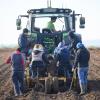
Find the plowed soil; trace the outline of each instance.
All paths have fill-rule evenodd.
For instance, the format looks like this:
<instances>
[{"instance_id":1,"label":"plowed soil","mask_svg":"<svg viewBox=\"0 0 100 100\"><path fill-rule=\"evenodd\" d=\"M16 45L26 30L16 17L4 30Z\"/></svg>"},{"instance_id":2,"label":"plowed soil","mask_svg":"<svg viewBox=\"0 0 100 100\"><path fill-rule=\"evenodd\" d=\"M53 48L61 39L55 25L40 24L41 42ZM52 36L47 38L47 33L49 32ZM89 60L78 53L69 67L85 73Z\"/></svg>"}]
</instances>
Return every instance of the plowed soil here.
<instances>
[{"instance_id":1,"label":"plowed soil","mask_svg":"<svg viewBox=\"0 0 100 100\"><path fill-rule=\"evenodd\" d=\"M75 92L73 91L69 91L62 93L59 92L58 94L50 94L40 93L32 91L30 91L26 94L24 96L16 97L13 96L13 90L11 78L11 66L6 64L5 63L5 62L8 57L12 52L13 51L15 50L11 49L0 49L0 100L100 100L100 48L89 48L89 49L91 56L89 70L88 80L89 78L88 93L85 95L81 96Z\"/></svg>"}]
</instances>

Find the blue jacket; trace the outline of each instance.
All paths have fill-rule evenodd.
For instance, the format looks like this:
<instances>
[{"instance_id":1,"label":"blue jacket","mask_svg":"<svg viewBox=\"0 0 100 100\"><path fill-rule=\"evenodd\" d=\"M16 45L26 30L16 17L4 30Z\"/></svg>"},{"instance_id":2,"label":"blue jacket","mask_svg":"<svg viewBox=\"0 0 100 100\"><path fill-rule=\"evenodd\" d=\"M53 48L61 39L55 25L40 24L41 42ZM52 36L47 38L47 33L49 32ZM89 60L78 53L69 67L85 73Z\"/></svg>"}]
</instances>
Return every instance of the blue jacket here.
<instances>
[{"instance_id":1,"label":"blue jacket","mask_svg":"<svg viewBox=\"0 0 100 100\"><path fill-rule=\"evenodd\" d=\"M89 63L90 55L89 51L84 47L83 47L79 49L78 48L75 58L74 67L88 67Z\"/></svg>"},{"instance_id":2,"label":"blue jacket","mask_svg":"<svg viewBox=\"0 0 100 100\"><path fill-rule=\"evenodd\" d=\"M60 52L57 56L57 61L59 61L59 66L66 67L70 67L71 66L70 63L70 54L68 49L66 48L62 48Z\"/></svg>"},{"instance_id":3,"label":"blue jacket","mask_svg":"<svg viewBox=\"0 0 100 100\"><path fill-rule=\"evenodd\" d=\"M24 56L21 54L23 53L21 53L17 51L15 52L11 55L11 62L13 70L14 71L24 71L25 68L24 63L25 63L24 60Z\"/></svg>"},{"instance_id":4,"label":"blue jacket","mask_svg":"<svg viewBox=\"0 0 100 100\"><path fill-rule=\"evenodd\" d=\"M18 41L18 43L20 47L20 48L24 49L28 47L29 43L28 38L27 40L27 35L26 37L23 33L19 36Z\"/></svg>"}]
</instances>

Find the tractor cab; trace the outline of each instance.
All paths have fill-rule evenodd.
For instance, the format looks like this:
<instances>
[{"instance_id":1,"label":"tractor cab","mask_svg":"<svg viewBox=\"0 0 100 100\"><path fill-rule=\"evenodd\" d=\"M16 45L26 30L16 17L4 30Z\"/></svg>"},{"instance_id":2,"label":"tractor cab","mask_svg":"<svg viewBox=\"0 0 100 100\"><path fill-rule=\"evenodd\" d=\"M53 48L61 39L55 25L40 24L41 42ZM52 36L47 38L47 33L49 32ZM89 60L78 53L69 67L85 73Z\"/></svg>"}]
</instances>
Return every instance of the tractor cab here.
<instances>
[{"instance_id":1,"label":"tractor cab","mask_svg":"<svg viewBox=\"0 0 100 100\"><path fill-rule=\"evenodd\" d=\"M29 31L30 35L30 40L31 38L32 43L39 43L43 44L46 49L47 49L49 53L53 53L52 52L54 49L58 44L60 42L63 40L65 40L65 43L68 44L69 44L68 33L69 31L73 29L75 30L76 26L76 16L77 16L81 15L80 20L80 28L84 28L85 22L85 18L80 14L75 14L75 11L70 10L72 9L56 8L42 8L40 9L31 9L27 11L28 15L19 15L17 21L16 19L17 30L20 30L21 28L21 21L22 17L26 17L27 19L27 23L26 27ZM51 19L51 17L55 17L57 18L55 23L54 24L56 30L57 31L53 32L49 29L47 28L47 24Z\"/></svg>"}]
</instances>

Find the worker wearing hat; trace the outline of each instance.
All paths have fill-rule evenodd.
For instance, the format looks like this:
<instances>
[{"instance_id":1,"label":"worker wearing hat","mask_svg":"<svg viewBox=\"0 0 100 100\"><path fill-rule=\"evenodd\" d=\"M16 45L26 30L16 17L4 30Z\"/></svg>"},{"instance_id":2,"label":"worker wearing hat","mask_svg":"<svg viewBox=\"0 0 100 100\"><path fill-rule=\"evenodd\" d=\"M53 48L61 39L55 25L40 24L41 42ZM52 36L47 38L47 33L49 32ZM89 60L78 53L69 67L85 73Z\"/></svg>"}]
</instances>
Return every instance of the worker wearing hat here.
<instances>
[{"instance_id":1,"label":"worker wearing hat","mask_svg":"<svg viewBox=\"0 0 100 100\"><path fill-rule=\"evenodd\" d=\"M87 81L88 69L89 65L90 53L89 52L82 43L79 42L79 44L78 42L76 46L77 50L75 58L74 65L73 69L77 68L78 70L78 75L81 92L79 93L82 95L86 93L87 91Z\"/></svg>"},{"instance_id":2,"label":"worker wearing hat","mask_svg":"<svg viewBox=\"0 0 100 100\"><path fill-rule=\"evenodd\" d=\"M37 67L38 69L38 73L40 74L45 73L45 63L49 62L47 60L46 54L45 54L43 46L40 44L35 44L32 52L32 57L31 64L30 65L32 66L30 66L32 74L33 79L37 74Z\"/></svg>"},{"instance_id":3,"label":"worker wearing hat","mask_svg":"<svg viewBox=\"0 0 100 100\"><path fill-rule=\"evenodd\" d=\"M23 55L23 53L21 53L21 49L19 48L17 48L16 51L15 50L7 60L6 62L7 64L11 63L12 69L12 81L14 88L14 92L15 96L19 96L23 94L24 92L24 78L25 64L25 59Z\"/></svg>"},{"instance_id":4,"label":"worker wearing hat","mask_svg":"<svg viewBox=\"0 0 100 100\"><path fill-rule=\"evenodd\" d=\"M21 49L21 52L23 52L27 58L28 54L28 51L30 47L31 41L32 40L29 40L28 36L29 38L28 34L29 30L26 28L24 28L22 34L19 35L18 40L18 44Z\"/></svg>"}]
</instances>

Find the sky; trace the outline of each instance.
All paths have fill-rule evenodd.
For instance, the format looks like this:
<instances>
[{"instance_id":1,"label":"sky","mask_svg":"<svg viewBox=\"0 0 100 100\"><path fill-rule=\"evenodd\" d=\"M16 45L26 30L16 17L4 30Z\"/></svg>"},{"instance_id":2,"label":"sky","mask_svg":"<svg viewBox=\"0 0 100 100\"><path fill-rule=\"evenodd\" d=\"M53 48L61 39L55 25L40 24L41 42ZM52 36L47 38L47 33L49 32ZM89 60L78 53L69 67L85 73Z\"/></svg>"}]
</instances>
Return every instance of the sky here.
<instances>
[{"instance_id":1,"label":"sky","mask_svg":"<svg viewBox=\"0 0 100 100\"><path fill-rule=\"evenodd\" d=\"M0 45L12 45L17 44L18 37L22 30L17 30L16 25L16 20L18 16L18 15L23 14L27 14L28 9L41 8L47 7L47 0L0 0L0 32ZM77 26L76 32L82 35L82 37L83 41L100 40L100 8L100 0L51 0L52 7L69 8L73 10L75 10L76 13L80 13L84 16L86 20L85 29L79 29Z\"/></svg>"}]
</instances>

